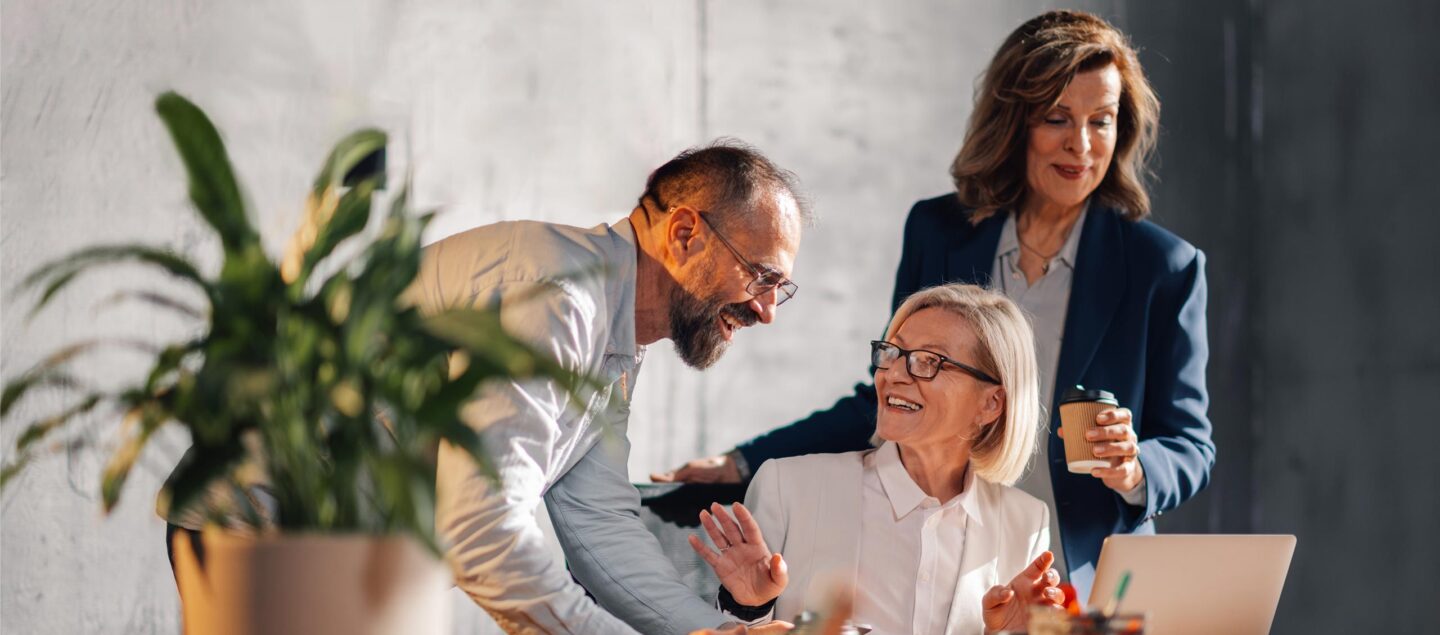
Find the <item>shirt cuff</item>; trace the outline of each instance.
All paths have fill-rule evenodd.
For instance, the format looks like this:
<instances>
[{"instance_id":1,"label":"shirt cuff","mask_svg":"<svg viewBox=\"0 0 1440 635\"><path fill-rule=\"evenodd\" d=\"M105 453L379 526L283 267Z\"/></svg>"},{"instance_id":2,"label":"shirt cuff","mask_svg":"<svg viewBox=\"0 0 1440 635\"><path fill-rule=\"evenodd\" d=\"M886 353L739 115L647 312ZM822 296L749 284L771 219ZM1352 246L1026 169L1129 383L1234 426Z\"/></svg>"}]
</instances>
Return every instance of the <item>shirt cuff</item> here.
<instances>
[{"instance_id":1,"label":"shirt cuff","mask_svg":"<svg viewBox=\"0 0 1440 635\"><path fill-rule=\"evenodd\" d=\"M1144 508L1147 502L1146 483L1146 478L1142 475L1141 481L1137 484L1135 488L1125 492L1120 492L1122 499L1128 504L1132 506Z\"/></svg>"}]
</instances>

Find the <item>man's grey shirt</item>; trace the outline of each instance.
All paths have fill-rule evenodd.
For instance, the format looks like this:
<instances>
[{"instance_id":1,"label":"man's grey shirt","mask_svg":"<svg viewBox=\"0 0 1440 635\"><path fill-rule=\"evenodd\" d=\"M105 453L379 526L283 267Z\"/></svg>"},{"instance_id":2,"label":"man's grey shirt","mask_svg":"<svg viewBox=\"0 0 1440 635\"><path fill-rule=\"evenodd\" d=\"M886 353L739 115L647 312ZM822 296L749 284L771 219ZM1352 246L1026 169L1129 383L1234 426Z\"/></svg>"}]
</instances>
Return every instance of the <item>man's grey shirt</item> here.
<instances>
[{"instance_id":1,"label":"man's grey shirt","mask_svg":"<svg viewBox=\"0 0 1440 635\"><path fill-rule=\"evenodd\" d=\"M502 484L493 486L463 451L446 446L438 453L437 530L448 545L458 584L508 632L583 633L684 633L721 624L727 619L688 589L639 518L640 499L627 474L629 401L644 351L635 341L636 239L629 221L586 229L534 222L506 222L470 230L428 246L413 297L423 311L500 305L503 326L570 369L599 380L600 387L574 398L553 381L503 381L484 387L462 413L465 422L480 432ZM536 515L543 496L569 566L554 560L545 548ZM571 579L571 572L597 598L598 608Z\"/></svg>"}]
</instances>

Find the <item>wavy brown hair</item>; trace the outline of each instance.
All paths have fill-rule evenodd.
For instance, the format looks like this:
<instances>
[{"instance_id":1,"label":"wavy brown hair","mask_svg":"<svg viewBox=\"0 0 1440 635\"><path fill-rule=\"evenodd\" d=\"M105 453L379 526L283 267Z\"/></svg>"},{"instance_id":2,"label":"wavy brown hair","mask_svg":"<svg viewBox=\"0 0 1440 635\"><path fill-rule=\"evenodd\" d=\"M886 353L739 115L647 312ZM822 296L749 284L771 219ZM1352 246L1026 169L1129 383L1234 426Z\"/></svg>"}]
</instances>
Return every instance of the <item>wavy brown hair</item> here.
<instances>
[{"instance_id":1,"label":"wavy brown hair","mask_svg":"<svg viewBox=\"0 0 1440 635\"><path fill-rule=\"evenodd\" d=\"M1116 144L1111 166L1091 197L1103 204L1121 211L1128 220L1140 220L1151 212L1145 181L1149 175L1148 160L1154 148L1158 129L1160 104L1127 37L1103 19L1085 12L1060 10L1043 13L1018 27L1003 43L983 75L963 146L950 168L961 203L976 210L971 219L976 223L1002 209L1017 209L1027 192L1026 157L1029 129L1057 104L1062 93L1077 74L1115 64L1122 82Z\"/></svg>"}]
</instances>

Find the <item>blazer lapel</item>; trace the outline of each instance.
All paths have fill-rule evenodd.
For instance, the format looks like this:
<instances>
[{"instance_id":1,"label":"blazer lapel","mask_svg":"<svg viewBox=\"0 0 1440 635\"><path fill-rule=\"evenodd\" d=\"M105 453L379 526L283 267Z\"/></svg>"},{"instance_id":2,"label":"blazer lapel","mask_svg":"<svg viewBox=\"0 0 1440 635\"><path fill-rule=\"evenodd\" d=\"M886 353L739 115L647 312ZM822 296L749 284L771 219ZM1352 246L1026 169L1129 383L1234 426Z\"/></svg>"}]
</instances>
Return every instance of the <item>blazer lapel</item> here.
<instances>
[{"instance_id":1,"label":"blazer lapel","mask_svg":"<svg viewBox=\"0 0 1440 635\"><path fill-rule=\"evenodd\" d=\"M968 213L958 222L964 223L969 231L955 232L960 236L947 252L945 266L946 274L944 282L960 282L990 287L994 260L1001 232L1007 213L1001 212L988 217L975 226L969 226Z\"/></svg>"},{"instance_id":2,"label":"blazer lapel","mask_svg":"<svg viewBox=\"0 0 1440 635\"><path fill-rule=\"evenodd\" d=\"M1078 382L1090 364L1109 325L1125 295L1128 278L1126 274L1125 246L1119 223L1124 222L1110 209L1096 206L1087 215L1077 255L1051 405L1056 404L1066 388Z\"/></svg>"},{"instance_id":3,"label":"blazer lapel","mask_svg":"<svg viewBox=\"0 0 1440 635\"><path fill-rule=\"evenodd\" d=\"M817 521L813 535L815 560L806 591L806 604L829 599L830 585L842 580L853 593L858 580L858 561L862 526L860 522L863 491L863 461L854 454L839 455L845 460L837 466L838 470L820 472L828 475L817 489L821 492L816 510Z\"/></svg>"},{"instance_id":4,"label":"blazer lapel","mask_svg":"<svg viewBox=\"0 0 1440 635\"><path fill-rule=\"evenodd\" d=\"M980 599L990 587L999 584L996 569L1000 544L1000 529L1004 524L1000 515L1001 511L988 488L977 480L983 500L981 507L987 516L982 522L970 522L966 529L960 571L947 622L946 633L968 633L983 631L983 613Z\"/></svg>"}]
</instances>

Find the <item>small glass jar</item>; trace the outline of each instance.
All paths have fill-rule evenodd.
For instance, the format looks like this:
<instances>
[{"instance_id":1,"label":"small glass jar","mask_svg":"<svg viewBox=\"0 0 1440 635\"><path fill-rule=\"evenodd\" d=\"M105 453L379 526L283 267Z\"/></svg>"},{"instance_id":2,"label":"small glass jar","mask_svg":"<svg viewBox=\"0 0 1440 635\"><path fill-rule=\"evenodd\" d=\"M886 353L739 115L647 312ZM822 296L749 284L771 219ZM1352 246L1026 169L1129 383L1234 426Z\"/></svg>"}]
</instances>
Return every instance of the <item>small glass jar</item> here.
<instances>
[{"instance_id":1,"label":"small glass jar","mask_svg":"<svg viewBox=\"0 0 1440 635\"><path fill-rule=\"evenodd\" d=\"M1098 613L1079 614L1073 615L1050 606L1032 606L1029 617L1028 631L1029 635L1143 635L1146 619L1145 614L1124 614L1106 618Z\"/></svg>"},{"instance_id":2,"label":"small glass jar","mask_svg":"<svg viewBox=\"0 0 1440 635\"><path fill-rule=\"evenodd\" d=\"M804 611L794 620L795 628L791 633L795 635L804 635L810 633L818 633L823 621L814 611ZM839 635L866 635L872 629L866 625L858 625L847 620L841 628Z\"/></svg>"},{"instance_id":3,"label":"small glass jar","mask_svg":"<svg viewBox=\"0 0 1440 635\"><path fill-rule=\"evenodd\" d=\"M1142 614L1120 614L1107 618L1097 613L1070 616L1070 635L1143 635L1145 628L1146 616Z\"/></svg>"}]
</instances>

